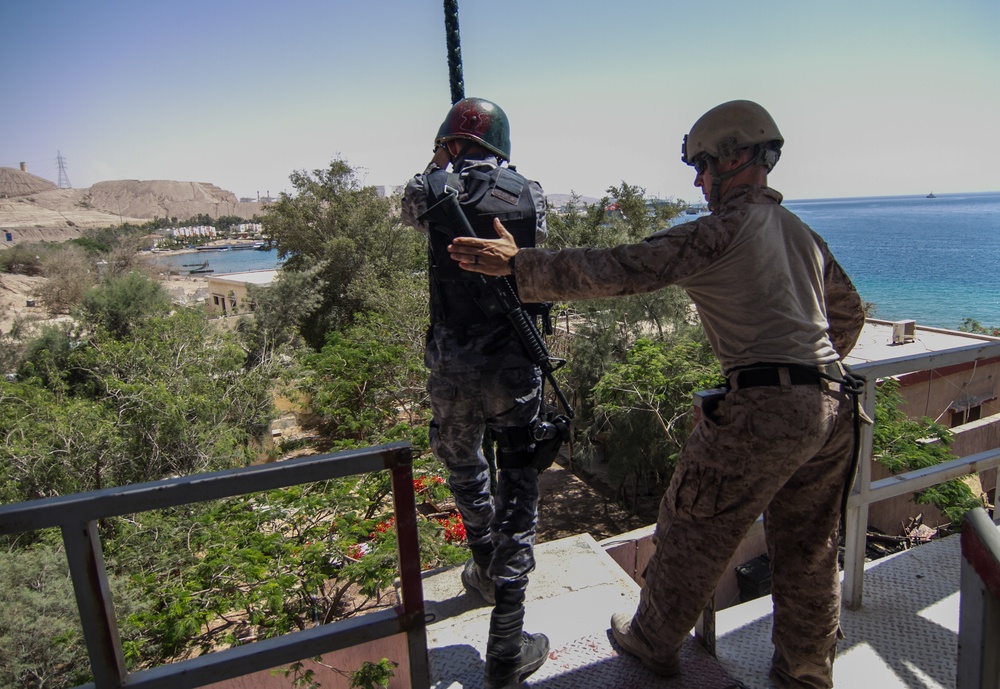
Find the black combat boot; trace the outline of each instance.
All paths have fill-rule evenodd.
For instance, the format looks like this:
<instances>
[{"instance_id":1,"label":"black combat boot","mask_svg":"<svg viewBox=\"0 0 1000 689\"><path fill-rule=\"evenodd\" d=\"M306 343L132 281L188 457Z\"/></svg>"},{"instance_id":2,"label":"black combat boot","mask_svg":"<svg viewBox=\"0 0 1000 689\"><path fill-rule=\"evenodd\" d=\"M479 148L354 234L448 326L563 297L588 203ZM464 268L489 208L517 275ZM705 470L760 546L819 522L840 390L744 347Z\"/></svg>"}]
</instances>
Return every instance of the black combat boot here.
<instances>
[{"instance_id":1,"label":"black combat boot","mask_svg":"<svg viewBox=\"0 0 1000 689\"><path fill-rule=\"evenodd\" d=\"M491 605L495 603L495 586L493 580L490 579L486 568L480 567L471 557L466 563L461 574L461 579L466 589L477 594L487 603Z\"/></svg>"},{"instance_id":2,"label":"black combat boot","mask_svg":"<svg viewBox=\"0 0 1000 689\"><path fill-rule=\"evenodd\" d=\"M524 612L523 605L513 612L499 613L499 606L492 613L486 654L485 675L485 689L503 689L516 686L540 667L547 657L549 649L549 639L543 634L530 634L522 631Z\"/></svg>"},{"instance_id":3,"label":"black combat boot","mask_svg":"<svg viewBox=\"0 0 1000 689\"><path fill-rule=\"evenodd\" d=\"M466 589L482 597L488 604L492 605L496 603L494 581L490 578L488 572L493 556L493 549L480 546L471 548L472 556L466 563L461 574L461 579Z\"/></svg>"}]
</instances>

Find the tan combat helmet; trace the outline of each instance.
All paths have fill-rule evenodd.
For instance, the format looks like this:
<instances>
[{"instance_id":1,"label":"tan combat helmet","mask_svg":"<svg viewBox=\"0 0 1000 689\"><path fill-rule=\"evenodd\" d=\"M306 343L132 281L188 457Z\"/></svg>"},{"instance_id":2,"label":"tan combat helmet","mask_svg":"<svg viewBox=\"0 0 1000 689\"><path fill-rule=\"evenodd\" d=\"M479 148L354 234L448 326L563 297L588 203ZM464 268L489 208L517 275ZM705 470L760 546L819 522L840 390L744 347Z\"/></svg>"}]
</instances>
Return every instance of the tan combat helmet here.
<instances>
[{"instance_id":1,"label":"tan combat helmet","mask_svg":"<svg viewBox=\"0 0 1000 689\"><path fill-rule=\"evenodd\" d=\"M745 100L735 100L714 107L699 118L682 143L682 161L689 165L695 165L701 156L706 155L722 160L730 159L746 148L758 147L757 155L751 164L763 164L769 172L778 161L783 139L773 119L765 109L756 103Z\"/></svg>"}]
</instances>

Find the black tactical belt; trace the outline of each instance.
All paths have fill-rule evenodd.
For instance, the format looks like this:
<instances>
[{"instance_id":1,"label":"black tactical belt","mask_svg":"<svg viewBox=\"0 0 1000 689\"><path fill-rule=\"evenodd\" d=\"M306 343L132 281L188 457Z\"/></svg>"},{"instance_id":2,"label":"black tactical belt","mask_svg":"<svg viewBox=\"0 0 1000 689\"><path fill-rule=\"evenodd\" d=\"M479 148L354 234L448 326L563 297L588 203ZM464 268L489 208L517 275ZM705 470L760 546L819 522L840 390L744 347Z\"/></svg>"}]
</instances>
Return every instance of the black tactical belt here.
<instances>
[{"instance_id":1,"label":"black tactical belt","mask_svg":"<svg viewBox=\"0 0 1000 689\"><path fill-rule=\"evenodd\" d=\"M734 389L765 386L778 386L782 384L780 373L781 369L787 369L790 385L818 385L823 378L817 369L798 366L774 366L768 367L747 369L734 372L728 377L729 386Z\"/></svg>"}]
</instances>

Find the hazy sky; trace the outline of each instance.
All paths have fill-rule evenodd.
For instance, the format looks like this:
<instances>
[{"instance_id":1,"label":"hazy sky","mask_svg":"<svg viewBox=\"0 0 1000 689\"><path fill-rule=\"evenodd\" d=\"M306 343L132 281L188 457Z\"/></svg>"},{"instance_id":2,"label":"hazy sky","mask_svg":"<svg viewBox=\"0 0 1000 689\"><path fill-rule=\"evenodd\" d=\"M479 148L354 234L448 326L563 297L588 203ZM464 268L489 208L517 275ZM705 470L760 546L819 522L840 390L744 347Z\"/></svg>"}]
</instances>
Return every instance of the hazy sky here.
<instances>
[{"instance_id":1,"label":"hazy sky","mask_svg":"<svg viewBox=\"0 0 1000 689\"><path fill-rule=\"evenodd\" d=\"M1000 190L1000 2L996 0L737 1L607 0L458 0L466 93L499 102L511 120L513 162L548 192L599 196L621 180L645 188L649 195L700 200L691 169L679 162L680 140L703 111L729 99L755 99L771 112L786 139L783 157L769 181L789 199ZM367 184L400 185L429 161L434 136L450 105L443 0L290 0L286 2L194 0L0 0L0 167L28 166L28 171L56 182L58 151L74 188L117 179L206 181L243 196L290 191L289 173L325 167L338 156L362 171Z\"/></svg>"}]
</instances>

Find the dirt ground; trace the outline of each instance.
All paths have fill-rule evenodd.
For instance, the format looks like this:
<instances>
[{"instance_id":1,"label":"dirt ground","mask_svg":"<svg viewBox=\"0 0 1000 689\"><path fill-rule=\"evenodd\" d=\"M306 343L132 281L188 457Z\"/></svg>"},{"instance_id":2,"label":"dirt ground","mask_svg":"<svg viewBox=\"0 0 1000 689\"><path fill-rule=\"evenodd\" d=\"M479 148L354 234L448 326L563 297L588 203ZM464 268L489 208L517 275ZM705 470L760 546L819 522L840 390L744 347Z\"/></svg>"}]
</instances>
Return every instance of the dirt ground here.
<instances>
[{"instance_id":1,"label":"dirt ground","mask_svg":"<svg viewBox=\"0 0 1000 689\"><path fill-rule=\"evenodd\" d=\"M585 480L558 463L540 475L539 517L537 531L537 543L545 542L583 533L588 533L598 541L655 523L656 511L646 504L637 517L630 515L608 495L609 490L592 480Z\"/></svg>"}]
</instances>

